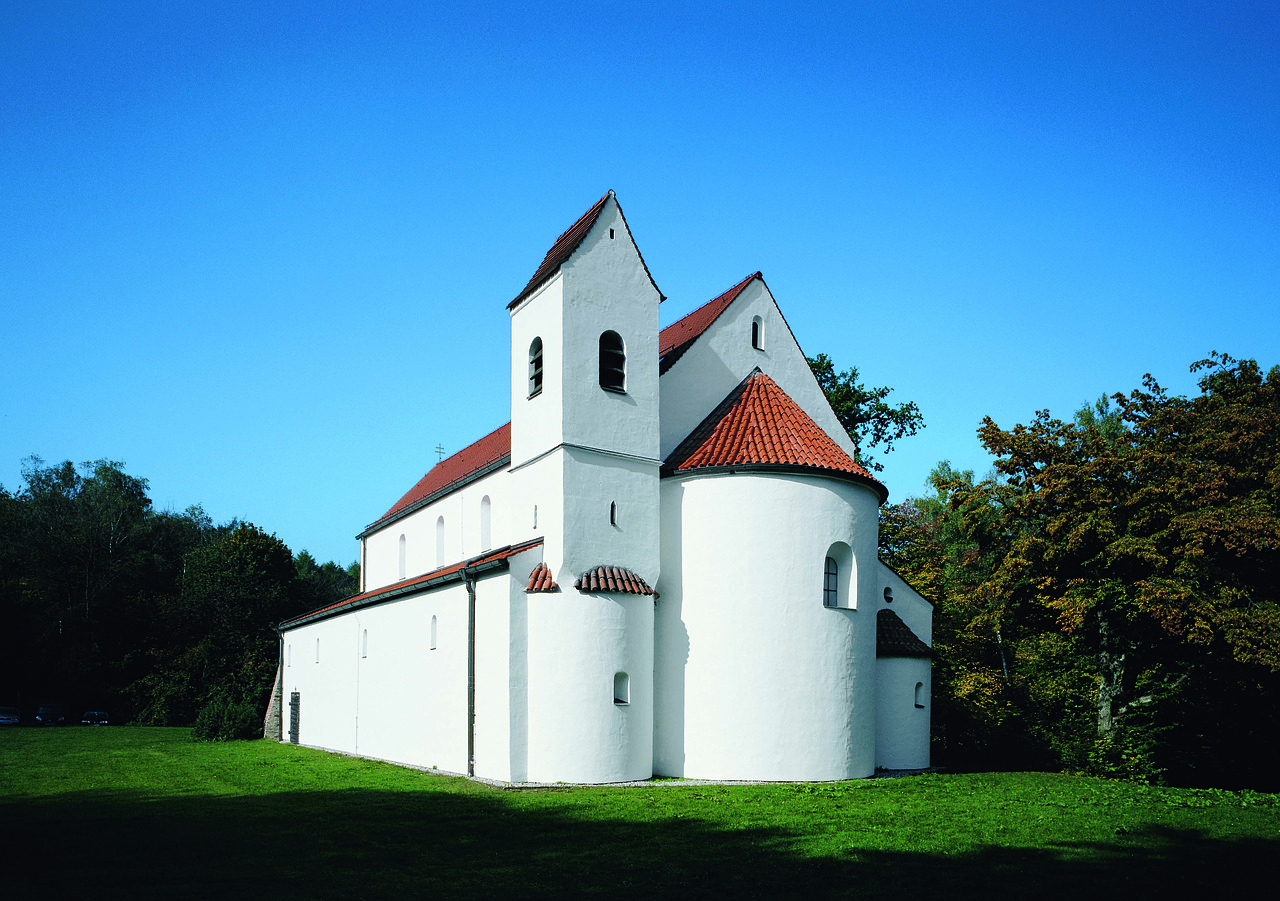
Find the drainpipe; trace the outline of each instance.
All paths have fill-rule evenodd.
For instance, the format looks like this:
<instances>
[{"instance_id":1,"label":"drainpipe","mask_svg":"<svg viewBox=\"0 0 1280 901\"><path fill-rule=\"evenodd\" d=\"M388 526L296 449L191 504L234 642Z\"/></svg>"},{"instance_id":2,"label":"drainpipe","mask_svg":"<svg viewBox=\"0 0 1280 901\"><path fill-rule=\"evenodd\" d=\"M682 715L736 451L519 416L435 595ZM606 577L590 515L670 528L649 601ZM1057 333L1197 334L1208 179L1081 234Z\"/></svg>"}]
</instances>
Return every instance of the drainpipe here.
<instances>
[{"instance_id":1,"label":"drainpipe","mask_svg":"<svg viewBox=\"0 0 1280 901\"><path fill-rule=\"evenodd\" d=\"M276 695L277 704L280 708L279 725L279 734L271 737L278 742L283 742L284 738L283 691L284 683L284 650L283 631L276 625L278 640L278 679Z\"/></svg>"},{"instance_id":2,"label":"drainpipe","mask_svg":"<svg viewBox=\"0 0 1280 901\"><path fill-rule=\"evenodd\" d=\"M467 775L475 777L475 735L474 731L475 719L476 653L476 596L475 579L464 564L461 571L468 593L468 645L467 734L468 754Z\"/></svg>"}]
</instances>

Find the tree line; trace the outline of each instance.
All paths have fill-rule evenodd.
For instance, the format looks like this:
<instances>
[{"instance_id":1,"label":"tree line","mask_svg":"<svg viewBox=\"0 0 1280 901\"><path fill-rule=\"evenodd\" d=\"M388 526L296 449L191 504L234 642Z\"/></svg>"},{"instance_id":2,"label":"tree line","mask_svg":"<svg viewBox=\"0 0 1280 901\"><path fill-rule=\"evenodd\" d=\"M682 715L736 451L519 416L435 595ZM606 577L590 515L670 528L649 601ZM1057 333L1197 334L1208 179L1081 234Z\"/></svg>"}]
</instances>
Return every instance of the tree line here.
<instances>
[{"instance_id":1,"label":"tree line","mask_svg":"<svg viewBox=\"0 0 1280 901\"><path fill-rule=\"evenodd\" d=\"M1280 680L1280 369L1215 353L1189 367L1200 376L1196 396L1172 396L1148 375L1140 388L1098 399L1064 422L1041 410L1031 422L1004 429L985 417L977 434L996 462L984 479L941 462L930 476L931 493L881 509L880 557L934 603L933 737L935 762L958 768L1064 769L1186 785L1279 789L1271 761L1280 736L1276 715Z\"/></svg>"},{"instance_id":2,"label":"tree line","mask_svg":"<svg viewBox=\"0 0 1280 901\"><path fill-rule=\"evenodd\" d=\"M216 526L199 505L180 513L153 509L147 480L126 473L123 463L108 460L50 465L33 456L24 462L22 484L12 493L0 485L0 614L5 624L0 666L0 704L19 706L26 715L42 704L62 704L71 715L85 709L107 709L113 721L158 725L191 725L206 710L222 716L233 710L241 721L260 728L277 663L278 645L273 626L281 620L357 593L358 565L318 564L306 550L293 554L277 537L239 519Z\"/></svg>"},{"instance_id":3,"label":"tree line","mask_svg":"<svg viewBox=\"0 0 1280 901\"><path fill-rule=\"evenodd\" d=\"M1280 789L1269 762L1280 736L1275 713L1280 694L1280 369L1216 353L1192 365L1200 390L1192 397L1172 396L1148 375L1140 388L1098 399L1062 421L1041 410L1030 423L1004 429L986 417L977 432L995 465L983 479L941 461L931 474L928 493L881 508L879 556L934 604L933 762L954 769L1064 769L1179 784ZM248 522L213 523L198 505L180 513L153 510L146 480L129 475L118 462L48 465L33 456L16 493L0 488L0 610L6 624L0 661L0 703L110 709L114 718L149 724L213 723L205 733L227 735L219 720L260 723L277 661L276 622L356 593L359 565L320 564ZM856 368L840 372L827 356L808 361L864 466L879 472L878 457L925 426L915 403L889 404L890 389L864 386Z\"/></svg>"}]
</instances>

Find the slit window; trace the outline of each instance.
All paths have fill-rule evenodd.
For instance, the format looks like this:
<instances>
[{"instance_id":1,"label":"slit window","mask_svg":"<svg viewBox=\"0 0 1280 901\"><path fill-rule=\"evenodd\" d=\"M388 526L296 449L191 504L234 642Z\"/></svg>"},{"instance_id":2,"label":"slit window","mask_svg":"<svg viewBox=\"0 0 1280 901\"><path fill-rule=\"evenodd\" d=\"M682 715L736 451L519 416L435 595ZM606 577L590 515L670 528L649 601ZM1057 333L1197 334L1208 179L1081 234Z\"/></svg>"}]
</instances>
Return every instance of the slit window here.
<instances>
[{"instance_id":1,"label":"slit window","mask_svg":"<svg viewBox=\"0 0 1280 901\"><path fill-rule=\"evenodd\" d=\"M535 337L529 348L528 391L528 397L532 398L541 393L543 382L543 343L540 337Z\"/></svg>"},{"instance_id":2,"label":"slit window","mask_svg":"<svg viewBox=\"0 0 1280 901\"><path fill-rule=\"evenodd\" d=\"M480 509L480 528L481 550L486 551L490 549L492 544L491 531L491 501L489 496L485 495L481 500Z\"/></svg>"},{"instance_id":3,"label":"slit window","mask_svg":"<svg viewBox=\"0 0 1280 901\"><path fill-rule=\"evenodd\" d=\"M761 317L755 316L751 323L751 346L757 350L763 350L763 323Z\"/></svg>"},{"instance_id":4,"label":"slit window","mask_svg":"<svg viewBox=\"0 0 1280 901\"><path fill-rule=\"evenodd\" d=\"M610 503L610 525L616 526L618 522L617 504L616 501Z\"/></svg>"},{"instance_id":5,"label":"slit window","mask_svg":"<svg viewBox=\"0 0 1280 901\"><path fill-rule=\"evenodd\" d=\"M406 562L407 544L405 534L400 534L398 542L398 578L402 580L406 578Z\"/></svg>"},{"instance_id":6,"label":"slit window","mask_svg":"<svg viewBox=\"0 0 1280 901\"><path fill-rule=\"evenodd\" d=\"M445 558L445 521L443 515L437 518L436 529L436 567L444 566Z\"/></svg>"},{"instance_id":7,"label":"slit window","mask_svg":"<svg viewBox=\"0 0 1280 901\"><path fill-rule=\"evenodd\" d=\"M838 607L838 578L839 574L838 565L834 558L829 556L825 558L823 596L823 606L828 607Z\"/></svg>"},{"instance_id":8,"label":"slit window","mask_svg":"<svg viewBox=\"0 0 1280 901\"><path fill-rule=\"evenodd\" d=\"M625 348L621 336L613 331L607 331L601 334L599 341L599 383L603 389L617 393L625 393Z\"/></svg>"},{"instance_id":9,"label":"slit window","mask_svg":"<svg viewBox=\"0 0 1280 901\"><path fill-rule=\"evenodd\" d=\"M429 649L433 650L437 649L437 619L436 615L432 615L430 622L429 635Z\"/></svg>"},{"instance_id":10,"label":"slit window","mask_svg":"<svg viewBox=\"0 0 1280 901\"><path fill-rule=\"evenodd\" d=\"M318 664L320 661L320 640L318 637L315 642L315 662Z\"/></svg>"},{"instance_id":11,"label":"slit window","mask_svg":"<svg viewBox=\"0 0 1280 901\"><path fill-rule=\"evenodd\" d=\"M614 679L614 701L615 705L629 705L629 677L627 673L623 672L616 672Z\"/></svg>"},{"instance_id":12,"label":"slit window","mask_svg":"<svg viewBox=\"0 0 1280 901\"><path fill-rule=\"evenodd\" d=\"M919 709L924 709L924 686L922 682L917 682L914 691L914 706Z\"/></svg>"},{"instance_id":13,"label":"slit window","mask_svg":"<svg viewBox=\"0 0 1280 901\"><path fill-rule=\"evenodd\" d=\"M367 658L368 654L368 640L367 629L363 629L361 637L361 658Z\"/></svg>"}]
</instances>

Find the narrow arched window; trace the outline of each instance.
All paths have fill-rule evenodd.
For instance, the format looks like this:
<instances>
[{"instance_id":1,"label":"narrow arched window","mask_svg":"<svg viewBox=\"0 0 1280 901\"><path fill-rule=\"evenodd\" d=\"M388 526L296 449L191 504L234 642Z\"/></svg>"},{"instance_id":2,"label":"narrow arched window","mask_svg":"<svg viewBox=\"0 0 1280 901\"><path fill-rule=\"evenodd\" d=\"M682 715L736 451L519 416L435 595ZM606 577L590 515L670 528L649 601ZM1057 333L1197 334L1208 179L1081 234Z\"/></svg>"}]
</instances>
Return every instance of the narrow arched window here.
<instances>
[{"instance_id":1,"label":"narrow arched window","mask_svg":"<svg viewBox=\"0 0 1280 901\"><path fill-rule=\"evenodd\" d=\"M429 649L434 651L437 647L437 617L433 615L430 622L430 635L429 633L430 642Z\"/></svg>"},{"instance_id":2,"label":"narrow arched window","mask_svg":"<svg viewBox=\"0 0 1280 901\"><path fill-rule=\"evenodd\" d=\"M480 530L481 550L486 551L490 549L492 545L491 536L491 502L490 497L486 495L481 499L480 508Z\"/></svg>"},{"instance_id":3,"label":"narrow arched window","mask_svg":"<svg viewBox=\"0 0 1280 901\"><path fill-rule=\"evenodd\" d=\"M444 566L445 558L445 521L443 515L437 518L436 529L436 567Z\"/></svg>"},{"instance_id":4,"label":"narrow arched window","mask_svg":"<svg viewBox=\"0 0 1280 901\"><path fill-rule=\"evenodd\" d=\"M529 348L528 375L528 397L532 398L541 393L543 381L543 343L541 337L535 337Z\"/></svg>"},{"instance_id":5,"label":"narrow arched window","mask_svg":"<svg viewBox=\"0 0 1280 901\"><path fill-rule=\"evenodd\" d=\"M398 542L398 578L402 580L406 578L406 562L407 544L405 534L400 534Z\"/></svg>"},{"instance_id":6,"label":"narrow arched window","mask_svg":"<svg viewBox=\"0 0 1280 901\"><path fill-rule=\"evenodd\" d=\"M613 331L607 331L601 334L599 341L599 383L602 388L612 392L625 393L625 349L621 336Z\"/></svg>"},{"instance_id":7,"label":"narrow arched window","mask_svg":"<svg viewBox=\"0 0 1280 901\"><path fill-rule=\"evenodd\" d=\"M320 639L316 637L315 646L315 662L318 664L320 661Z\"/></svg>"},{"instance_id":8,"label":"narrow arched window","mask_svg":"<svg viewBox=\"0 0 1280 901\"><path fill-rule=\"evenodd\" d=\"M368 640L367 629L363 629L361 637L361 658L367 658L368 654Z\"/></svg>"},{"instance_id":9,"label":"narrow arched window","mask_svg":"<svg viewBox=\"0 0 1280 901\"><path fill-rule=\"evenodd\" d=\"M751 323L751 345L754 349L763 350L763 322L760 316L755 316Z\"/></svg>"},{"instance_id":10,"label":"narrow arched window","mask_svg":"<svg viewBox=\"0 0 1280 901\"><path fill-rule=\"evenodd\" d=\"M610 503L610 524L614 526L618 525L618 517L617 504L616 501Z\"/></svg>"},{"instance_id":11,"label":"narrow arched window","mask_svg":"<svg viewBox=\"0 0 1280 901\"><path fill-rule=\"evenodd\" d=\"M627 673L623 672L616 672L614 679L614 703L617 705L625 705L629 704L629 677Z\"/></svg>"},{"instance_id":12,"label":"narrow arched window","mask_svg":"<svg viewBox=\"0 0 1280 901\"><path fill-rule=\"evenodd\" d=\"M291 650L291 643L286 646L286 666L291 667L291 659L292 655Z\"/></svg>"},{"instance_id":13,"label":"narrow arched window","mask_svg":"<svg viewBox=\"0 0 1280 901\"><path fill-rule=\"evenodd\" d=\"M823 595L823 605L827 607L836 607L838 603L838 578L839 574L838 565L835 559L829 556L825 560Z\"/></svg>"},{"instance_id":14,"label":"narrow arched window","mask_svg":"<svg viewBox=\"0 0 1280 901\"><path fill-rule=\"evenodd\" d=\"M914 696L914 703L916 708L924 709L924 684L921 682L917 682L915 687Z\"/></svg>"}]
</instances>

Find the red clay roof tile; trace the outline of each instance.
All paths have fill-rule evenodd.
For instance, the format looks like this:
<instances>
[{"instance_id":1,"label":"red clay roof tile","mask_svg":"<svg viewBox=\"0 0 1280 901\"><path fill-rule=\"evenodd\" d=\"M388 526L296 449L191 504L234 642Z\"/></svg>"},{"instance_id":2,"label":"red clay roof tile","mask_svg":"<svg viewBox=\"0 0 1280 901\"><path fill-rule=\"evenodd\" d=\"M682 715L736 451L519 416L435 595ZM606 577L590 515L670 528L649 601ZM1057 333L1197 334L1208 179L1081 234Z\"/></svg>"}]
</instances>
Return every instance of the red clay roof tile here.
<instances>
[{"instance_id":1,"label":"red clay roof tile","mask_svg":"<svg viewBox=\"0 0 1280 901\"><path fill-rule=\"evenodd\" d=\"M574 587L583 592L592 592L627 593L642 595L653 595L653 591L642 578L626 568L601 565L588 570L575 580Z\"/></svg>"},{"instance_id":2,"label":"red clay roof tile","mask_svg":"<svg viewBox=\"0 0 1280 901\"><path fill-rule=\"evenodd\" d=\"M549 568L545 562L539 562L530 574L529 580L526 589L526 593L554 592L559 590L557 585Z\"/></svg>"},{"instance_id":3,"label":"red clay roof tile","mask_svg":"<svg viewBox=\"0 0 1280 901\"><path fill-rule=\"evenodd\" d=\"M659 355L660 361L659 374L665 374L674 364L753 280L762 278L762 273L757 271L728 290L682 318L661 330L659 337Z\"/></svg>"},{"instance_id":4,"label":"red clay roof tile","mask_svg":"<svg viewBox=\"0 0 1280 901\"><path fill-rule=\"evenodd\" d=\"M380 525L430 498L437 497L465 484L478 475L510 458L510 423L507 423L467 447L438 463L430 470L382 516L362 532L361 536L366 535Z\"/></svg>"},{"instance_id":5,"label":"red clay roof tile","mask_svg":"<svg viewBox=\"0 0 1280 901\"><path fill-rule=\"evenodd\" d=\"M886 609L880 609L877 614L876 657L921 657L930 658L934 656L933 650L914 634L901 618L893 611Z\"/></svg>"},{"instance_id":6,"label":"red clay roof tile","mask_svg":"<svg viewBox=\"0 0 1280 901\"><path fill-rule=\"evenodd\" d=\"M888 490L865 469L857 463L828 435L767 375L756 369L733 390L676 449L663 464L663 476L715 467L755 465L800 467L847 474L875 489L883 502Z\"/></svg>"}]
</instances>

